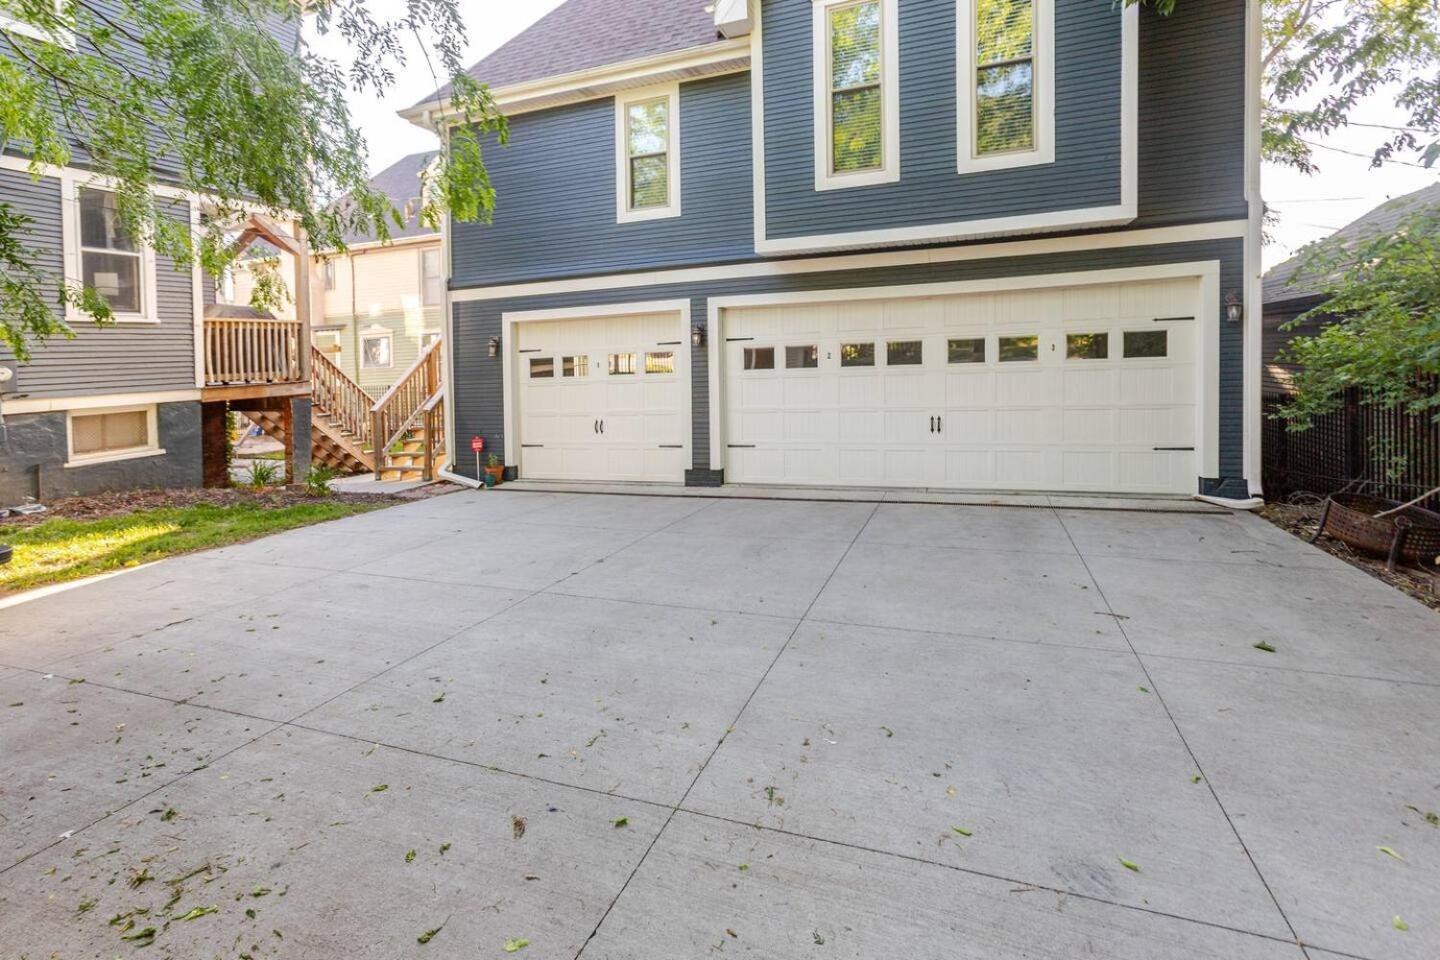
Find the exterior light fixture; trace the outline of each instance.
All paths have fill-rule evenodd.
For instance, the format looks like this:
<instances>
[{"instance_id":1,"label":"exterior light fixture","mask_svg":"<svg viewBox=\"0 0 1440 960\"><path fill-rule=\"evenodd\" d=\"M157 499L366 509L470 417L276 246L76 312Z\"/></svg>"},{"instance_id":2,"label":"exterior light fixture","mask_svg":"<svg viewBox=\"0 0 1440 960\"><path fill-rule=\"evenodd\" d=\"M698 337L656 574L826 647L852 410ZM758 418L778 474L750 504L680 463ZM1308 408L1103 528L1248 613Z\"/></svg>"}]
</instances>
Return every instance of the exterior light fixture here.
<instances>
[{"instance_id":1,"label":"exterior light fixture","mask_svg":"<svg viewBox=\"0 0 1440 960\"><path fill-rule=\"evenodd\" d=\"M704 346L706 341L705 327L696 324L692 329L692 346L698 348Z\"/></svg>"},{"instance_id":2,"label":"exterior light fixture","mask_svg":"<svg viewBox=\"0 0 1440 960\"><path fill-rule=\"evenodd\" d=\"M1238 294L1232 290L1226 296L1224 302L1227 320L1232 323L1237 323L1241 322L1244 316L1244 307L1243 302Z\"/></svg>"},{"instance_id":3,"label":"exterior light fixture","mask_svg":"<svg viewBox=\"0 0 1440 960\"><path fill-rule=\"evenodd\" d=\"M490 337L488 343L488 353L489 357L494 358L499 357L500 341L498 337Z\"/></svg>"}]
</instances>

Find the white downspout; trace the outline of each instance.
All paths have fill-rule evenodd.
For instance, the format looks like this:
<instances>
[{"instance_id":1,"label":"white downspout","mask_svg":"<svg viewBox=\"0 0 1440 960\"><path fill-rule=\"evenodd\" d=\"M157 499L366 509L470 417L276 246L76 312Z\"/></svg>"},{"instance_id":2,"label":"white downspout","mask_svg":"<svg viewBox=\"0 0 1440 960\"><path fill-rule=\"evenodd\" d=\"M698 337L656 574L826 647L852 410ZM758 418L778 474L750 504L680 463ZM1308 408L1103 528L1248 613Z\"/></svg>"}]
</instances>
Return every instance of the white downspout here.
<instances>
[{"instance_id":1,"label":"white downspout","mask_svg":"<svg viewBox=\"0 0 1440 960\"><path fill-rule=\"evenodd\" d=\"M1247 4L1246 37L1245 192L1249 215L1243 255L1244 306L1242 391L1243 395L1243 472L1252 498L1263 494L1261 359L1262 355L1263 315L1262 251L1264 206L1261 188L1262 99L1263 91L1262 62L1263 23L1260 0L1250 0Z\"/></svg>"}]
</instances>

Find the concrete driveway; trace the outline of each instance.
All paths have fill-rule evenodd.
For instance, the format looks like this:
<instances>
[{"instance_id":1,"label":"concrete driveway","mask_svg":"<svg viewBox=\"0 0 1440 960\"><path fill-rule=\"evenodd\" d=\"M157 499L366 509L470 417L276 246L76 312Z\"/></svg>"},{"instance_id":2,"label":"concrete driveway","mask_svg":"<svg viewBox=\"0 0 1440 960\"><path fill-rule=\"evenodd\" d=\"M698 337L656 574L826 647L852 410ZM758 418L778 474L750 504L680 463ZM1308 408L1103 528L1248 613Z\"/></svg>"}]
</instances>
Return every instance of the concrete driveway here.
<instances>
[{"instance_id":1,"label":"concrete driveway","mask_svg":"<svg viewBox=\"0 0 1440 960\"><path fill-rule=\"evenodd\" d=\"M1440 644L1440 619L1417 603L1249 515L496 492L454 494L157 566L0 610L0 952L4 957L451 958L503 957L674 960L719 956L976 960L1369 958L1440 957Z\"/></svg>"}]
</instances>

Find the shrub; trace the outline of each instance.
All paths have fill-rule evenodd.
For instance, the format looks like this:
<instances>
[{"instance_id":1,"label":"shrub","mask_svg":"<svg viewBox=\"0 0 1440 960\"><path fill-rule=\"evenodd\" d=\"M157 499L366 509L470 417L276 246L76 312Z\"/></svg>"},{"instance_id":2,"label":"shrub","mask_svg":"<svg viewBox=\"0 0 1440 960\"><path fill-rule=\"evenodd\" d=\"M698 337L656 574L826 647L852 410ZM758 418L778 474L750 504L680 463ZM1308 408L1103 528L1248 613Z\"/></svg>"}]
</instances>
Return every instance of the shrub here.
<instances>
[{"instance_id":1,"label":"shrub","mask_svg":"<svg viewBox=\"0 0 1440 960\"><path fill-rule=\"evenodd\" d=\"M275 485L279 482L283 465L267 460L254 460L250 466L247 481L248 485L257 489Z\"/></svg>"},{"instance_id":2,"label":"shrub","mask_svg":"<svg viewBox=\"0 0 1440 960\"><path fill-rule=\"evenodd\" d=\"M306 475L305 480L307 495L315 497L328 497L333 493L332 483L336 476L336 472L329 467L322 464L312 466Z\"/></svg>"}]
</instances>

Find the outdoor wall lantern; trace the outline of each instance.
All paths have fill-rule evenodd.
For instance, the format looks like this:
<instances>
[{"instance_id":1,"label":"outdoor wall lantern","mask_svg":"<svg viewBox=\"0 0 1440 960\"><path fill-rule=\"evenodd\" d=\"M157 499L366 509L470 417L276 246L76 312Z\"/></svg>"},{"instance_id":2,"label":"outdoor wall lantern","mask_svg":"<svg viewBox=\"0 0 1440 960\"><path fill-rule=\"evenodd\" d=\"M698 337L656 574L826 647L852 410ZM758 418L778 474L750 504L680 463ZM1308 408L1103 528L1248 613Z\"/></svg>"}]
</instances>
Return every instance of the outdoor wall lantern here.
<instances>
[{"instance_id":1,"label":"outdoor wall lantern","mask_svg":"<svg viewBox=\"0 0 1440 960\"><path fill-rule=\"evenodd\" d=\"M500 340L498 337L490 337L488 343L488 354L490 358L495 358L499 356Z\"/></svg>"},{"instance_id":2,"label":"outdoor wall lantern","mask_svg":"<svg viewBox=\"0 0 1440 960\"><path fill-rule=\"evenodd\" d=\"M1244 316L1244 308L1243 301L1237 293L1232 290L1226 296L1224 302L1227 320L1232 323L1240 323Z\"/></svg>"},{"instance_id":3,"label":"outdoor wall lantern","mask_svg":"<svg viewBox=\"0 0 1440 960\"><path fill-rule=\"evenodd\" d=\"M692 329L692 346L698 348L705 345L705 327L696 324Z\"/></svg>"}]
</instances>

